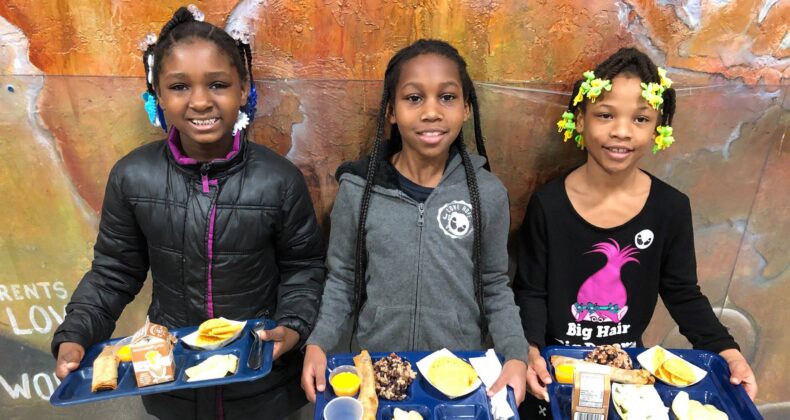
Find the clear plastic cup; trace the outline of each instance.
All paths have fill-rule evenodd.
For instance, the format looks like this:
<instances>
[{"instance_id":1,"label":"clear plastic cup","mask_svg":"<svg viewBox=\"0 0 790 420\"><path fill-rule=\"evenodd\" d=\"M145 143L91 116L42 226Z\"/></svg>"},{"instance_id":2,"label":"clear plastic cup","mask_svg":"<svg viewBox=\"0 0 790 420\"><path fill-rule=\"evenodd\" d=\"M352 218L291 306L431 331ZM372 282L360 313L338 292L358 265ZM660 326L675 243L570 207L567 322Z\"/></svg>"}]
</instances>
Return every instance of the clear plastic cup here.
<instances>
[{"instance_id":1,"label":"clear plastic cup","mask_svg":"<svg viewBox=\"0 0 790 420\"><path fill-rule=\"evenodd\" d=\"M325 420L362 420L363 408L361 403L354 398L350 397L338 397L332 400L324 407L323 415Z\"/></svg>"},{"instance_id":2,"label":"clear plastic cup","mask_svg":"<svg viewBox=\"0 0 790 420\"><path fill-rule=\"evenodd\" d=\"M342 365L332 370L328 379L331 386L337 396L343 396L352 397L357 394L361 383L357 370L354 366L348 365ZM355 375L357 378L357 383L350 387L341 387L336 385L334 378L341 373L349 373Z\"/></svg>"}]
</instances>

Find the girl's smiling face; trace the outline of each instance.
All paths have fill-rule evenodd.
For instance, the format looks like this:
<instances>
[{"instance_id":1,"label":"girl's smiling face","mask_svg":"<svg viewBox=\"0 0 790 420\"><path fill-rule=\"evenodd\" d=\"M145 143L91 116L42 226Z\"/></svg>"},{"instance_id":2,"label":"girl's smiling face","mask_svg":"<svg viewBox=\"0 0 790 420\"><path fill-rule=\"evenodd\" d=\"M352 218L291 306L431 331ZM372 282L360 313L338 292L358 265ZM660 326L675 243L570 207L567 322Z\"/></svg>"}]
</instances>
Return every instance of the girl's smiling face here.
<instances>
[{"instance_id":1,"label":"girl's smiling face","mask_svg":"<svg viewBox=\"0 0 790 420\"><path fill-rule=\"evenodd\" d=\"M182 144L185 151L205 149L217 150L220 154L230 148L232 141L232 130L241 107L247 100L247 85L240 78L238 70L233 66L229 57L214 43L208 40L198 38L180 42L174 45L162 61L157 88L158 99L167 121L179 130Z\"/></svg>"},{"instance_id":2,"label":"girl's smiling face","mask_svg":"<svg viewBox=\"0 0 790 420\"><path fill-rule=\"evenodd\" d=\"M433 159L448 155L450 146L456 139L469 115L469 105L464 101L462 85L457 63L441 55L429 53L417 56L403 63L400 72L399 80L396 87L389 119L391 124L397 124L403 143L403 149L408 153L415 153L424 159Z\"/></svg>"},{"instance_id":3,"label":"girl's smiling face","mask_svg":"<svg viewBox=\"0 0 790 420\"><path fill-rule=\"evenodd\" d=\"M595 103L587 102L585 111L578 111L576 130L583 134L588 156L588 164L596 165L610 173L636 169L639 161L651 148L660 116L659 112L651 107L642 97L641 79L629 74L619 74L612 81L612 90L604 93Z\"/></svg>"}]
</instances>

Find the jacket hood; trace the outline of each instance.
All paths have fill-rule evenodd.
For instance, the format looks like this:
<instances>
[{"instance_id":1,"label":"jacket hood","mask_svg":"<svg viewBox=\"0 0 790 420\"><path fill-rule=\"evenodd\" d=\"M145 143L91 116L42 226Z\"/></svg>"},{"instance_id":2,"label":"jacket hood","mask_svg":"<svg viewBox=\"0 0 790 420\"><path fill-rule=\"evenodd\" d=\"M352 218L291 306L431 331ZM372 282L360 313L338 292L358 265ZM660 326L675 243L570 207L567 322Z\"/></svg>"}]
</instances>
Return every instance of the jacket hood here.
<instances>
[{"instance_id":1,"label":"jacket hood","mask_svg":"<svg viewBox=\"0 0 790 420\"><path fill-rule=\"evenodd\" d=\"M374 184L389 189L399 189L398 175L396 170L389 160L391 157L401 149L397 147L390 141L386 141L381 144L382 149L381 158L377 164L378 165L374 177ZM362 158L354 161L347 161L340 165L336 171L335 176L338 182L345 173L362 179L367 181L367 172L371 157L371 155L367 155ZM462 159L458 146L452 145L450 151L449 159L441 182L445 182L452 177L451 184L461 180L465 182L465 176L459 178L452 175L458 167L462 167ZM470 158L476 173L481 171L487 161L485 157L470 153Z\"/></svg>"}]
</instances>

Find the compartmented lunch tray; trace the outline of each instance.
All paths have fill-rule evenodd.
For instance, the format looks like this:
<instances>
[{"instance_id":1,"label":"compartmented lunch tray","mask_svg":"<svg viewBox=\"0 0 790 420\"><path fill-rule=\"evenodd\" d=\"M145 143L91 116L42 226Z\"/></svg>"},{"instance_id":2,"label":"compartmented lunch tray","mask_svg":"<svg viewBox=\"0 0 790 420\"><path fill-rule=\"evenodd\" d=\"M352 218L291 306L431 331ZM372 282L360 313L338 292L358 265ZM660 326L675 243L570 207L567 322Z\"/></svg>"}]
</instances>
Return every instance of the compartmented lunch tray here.
<instances>
[{"instance_id":1,"label":"compartmented lunch tray","mask_svg":"<svg viewBox=\"0 0 790 420\"><path fill-rule=\"evenodd\" d=\"M743 387L729 384L730 373L727 363L721 356L707 351L683 349L667 349L672 353L708 372L699 383L684 388L672 387L656 379L655 387L665 406L670 407L673 400L680 391L688 392L690 399L714 406L728 415L730 419L763 419ZM555 379L548 387L553 418L557 420L564 419L571 419L571 405L573 384L558 384ZM554 355L583 359L593 348L587 347L548 346L541 351L553 380L554 370L549 358ZM625 348L626 353L631 357L635 369L641 368L636 356L647 349L641 348ZM617 420L621 419L614 407L611 399L607 418ZM670 408L669 415L670 419L676 419Z\"/></svg>"},{"instance_id":2,"label":"compartmented lunch tray","mask_svg":"<svg viewBox=\"0 0 790 420\"><path fill-rule=\"evenodd\" d=\"M421 374L417 368L416 363L431 352L395 352L398 356L409 362L417 376L409 387L407 393L407 398L402 401L393 401L380 398L376 420L391 420L396 407L406 411L417 411L424 419L449 420L457 419L472 420L492 420L491 409L484 384L468 395L454 399L450 399L432 386ZM329 371L339 366L346 365L354 365L353 358L354 354L343 354L329 355L327 362L327 381L325 391L317 394L314 420L322 420L324 407L331 400L336 397L328 380ZM471 357L483 357L486 352L459 351L454 354L468 362ZM508 401L515 415L514 419L519 420L513 392L508 387ZM373 363L391 353L370 353Z\"/></svg>"},{"instance_id":3,"label":"compartmented lunch tray","mask_svg":"<svg viewBox=\"0 0 790 420\"><path fill-rule=\"evenodd\" d=\"M246 322L244 329L237 339L225 346L214 350L201 350L189 348L179 339L197 330L197 326L183 328L170 331L178 340L174 347L173 353L175 361L175 381L148 386L140 388L137 384L131 362L120 362L118 369L118 382L116 390L91 392L93 363L104 347L118 343L122 338L116 338L91 346L87 351L78 369L70 373L61 383L50 398L50 403L55 406L65 406L122 397L160 393L183 389L196 388L255 380L265 376L272 370L272 360L273 342L263 342L260 368L253 370L247 366L250 355L250 351L254 341L253 329L262 322L264 330L276 327L276 323L268 319L254 319ZM191 382L187 382L185 370L201 362L211 356L220 354L232 354L238 357L238 367L236 373L223 378Z\"/></svg>"}]
</instances>

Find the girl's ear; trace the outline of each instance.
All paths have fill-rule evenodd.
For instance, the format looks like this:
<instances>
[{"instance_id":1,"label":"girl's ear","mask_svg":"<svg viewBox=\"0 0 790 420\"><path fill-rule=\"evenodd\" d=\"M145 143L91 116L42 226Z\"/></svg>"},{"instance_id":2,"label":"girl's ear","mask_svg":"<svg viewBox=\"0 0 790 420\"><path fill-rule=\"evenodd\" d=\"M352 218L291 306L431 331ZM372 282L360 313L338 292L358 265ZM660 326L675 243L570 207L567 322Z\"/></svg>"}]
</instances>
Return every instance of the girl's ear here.
<instances>
[{"instance_id":1,"label":"girl's ear","mask_svg":"<svg viewBox=\"0 0 790 420\"><path fill-rule=\"evenodd\" d=\"M242 82L241 91L241 103L243 107L246 103L247 105L247 100L250 88L249 87L249 83L247 82Z\"/></svg>"},{"instance_id":2,"label":"girl's ear","mask_svg":"<svg viewBox=\"0 0 790 420\"><path fill-rule=\"evenodd\" d=\"M464 106L464 118L463 120L465 123L468 119L470 114L471 106L470 102L466 102Z\"/></svg>"},{"instance_id":3,"label":"girl's ear","mask_svg":"<svg viewBox=\"0 0 790 420\"><path fill-rule=\"evenodd\" d=\"M396 118L394 111L394 110L389 104L387 107L386 114L388 117L390 124L395 124L397 123Z\"/></svg>"},{"instance_id":4,"label":"girl's ear","mask_svg":"<svg viewBox=\"0 0 790 420\"><path fill-rule=\"evenodd\" d=\"M576 121L575 126L575 131L581 134L583 133L584 127L584 111L580 109L578 109L576 113L575 120Z\"/></svg>"}]
</instances>

